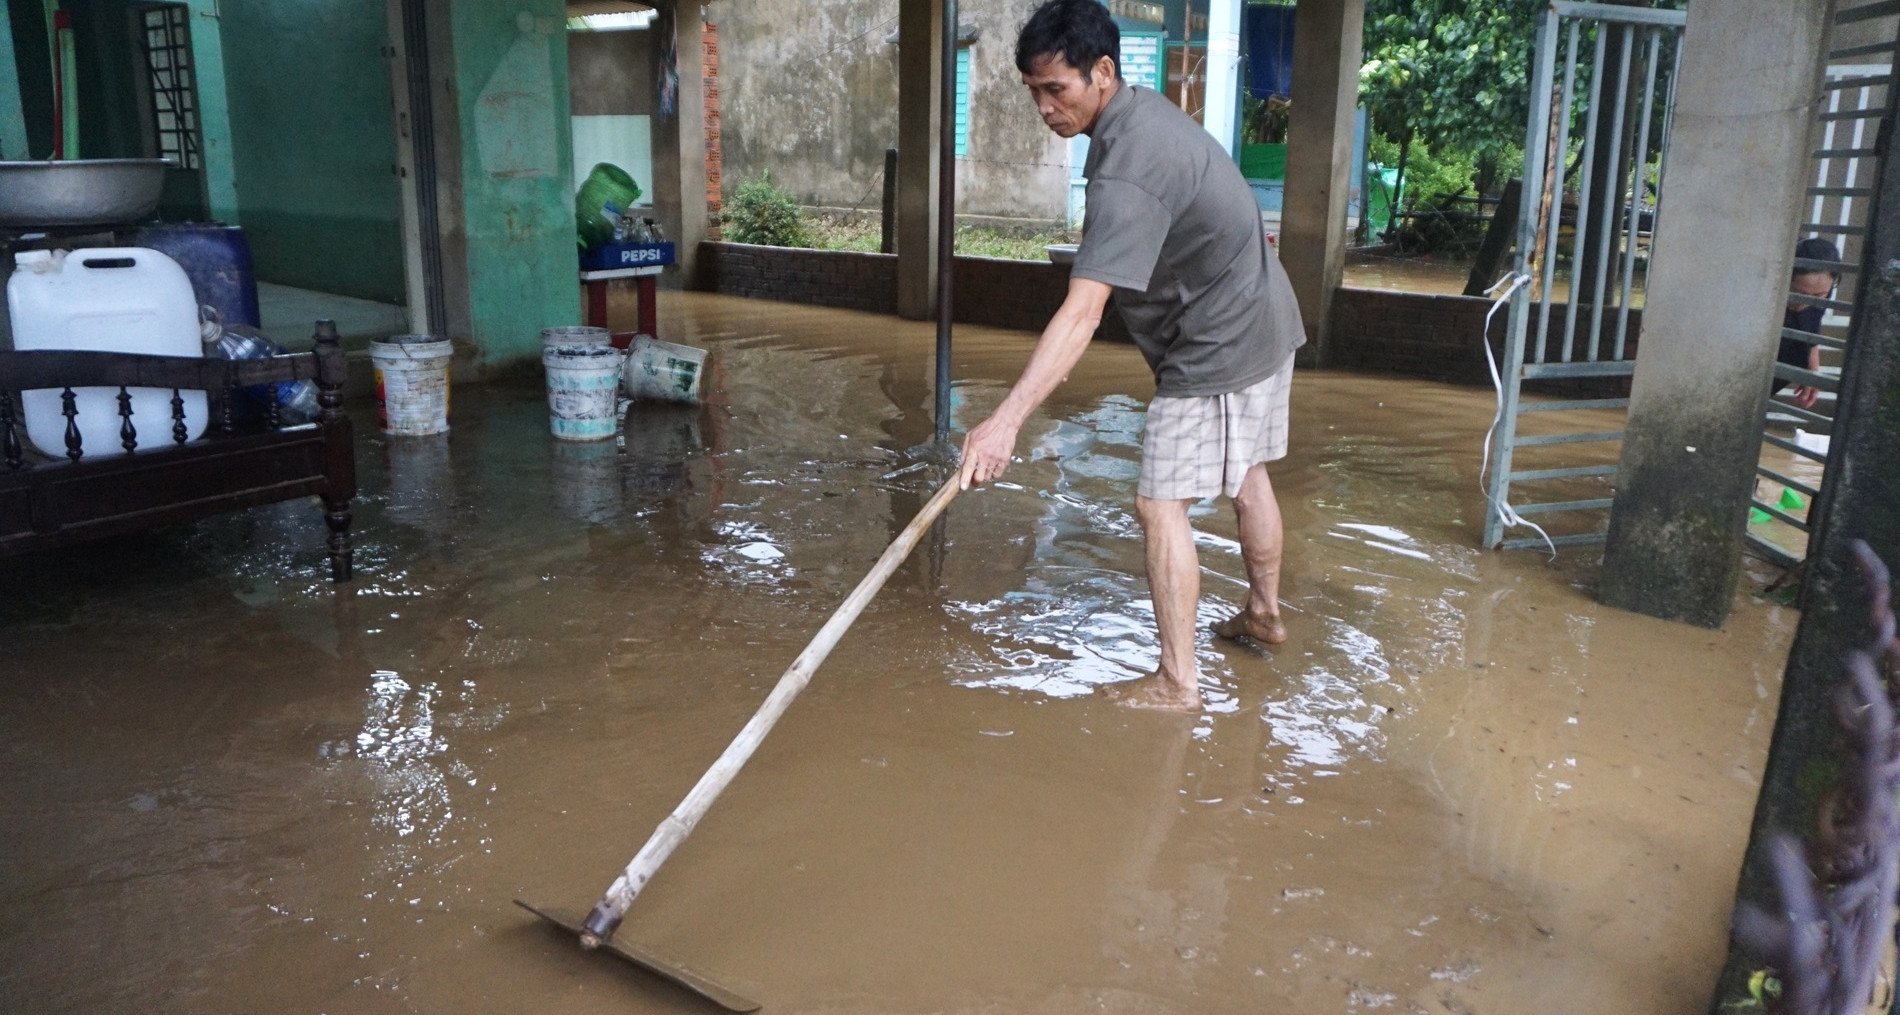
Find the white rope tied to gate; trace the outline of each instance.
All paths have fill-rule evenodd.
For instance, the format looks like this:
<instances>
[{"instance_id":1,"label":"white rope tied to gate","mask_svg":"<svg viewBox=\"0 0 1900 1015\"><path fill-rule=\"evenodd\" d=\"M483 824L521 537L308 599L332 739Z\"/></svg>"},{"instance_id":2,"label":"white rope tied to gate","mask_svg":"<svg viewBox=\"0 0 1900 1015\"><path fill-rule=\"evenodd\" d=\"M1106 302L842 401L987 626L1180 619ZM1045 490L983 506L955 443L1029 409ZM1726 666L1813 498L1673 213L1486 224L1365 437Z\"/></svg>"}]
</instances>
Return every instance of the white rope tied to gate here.
<instances>
[{"instance_id":1,"label":"white rope tied to gate","mask_svg":"<svg viewBox=\"0 0 1900 1015\"><path fill-rule=\"evenodd\" d=\"M1487 314L1481 337L1496 395L1497 409L1492 423L1485 436L1480 475L1480 488L1488 503L1497 510L1501 520L1507 528L1523 526L1535 531L1546 543L1553 560L1556 556L1556 548L1550 536L1537 524L1521 517L1502 496L1493 498L1485 481L1489 465L1489 453L1492 439L1502 422L1504 411L1504 389L1502 377L1488 339L1490 326L1497 311L1506 304L1517 289L1533 280L1529 274L1513 273L1505 276L1484 292L1487 297L1503 288L1503 292L1495 298L1493 307Z\"/></svg>"}]
</instances>

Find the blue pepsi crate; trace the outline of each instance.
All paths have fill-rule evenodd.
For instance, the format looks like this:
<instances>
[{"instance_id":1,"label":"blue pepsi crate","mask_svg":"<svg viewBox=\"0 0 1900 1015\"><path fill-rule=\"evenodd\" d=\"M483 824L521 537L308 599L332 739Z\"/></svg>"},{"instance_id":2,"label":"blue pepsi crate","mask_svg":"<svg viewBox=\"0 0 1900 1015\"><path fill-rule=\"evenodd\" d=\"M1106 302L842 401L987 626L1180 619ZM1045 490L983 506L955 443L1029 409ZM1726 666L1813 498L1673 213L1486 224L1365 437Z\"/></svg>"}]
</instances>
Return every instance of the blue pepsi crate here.
<instances>
[{"instance_id":1,"label":"blue pepsi crate","mask_svg":"<svg viewBox=\"0 0 1900 1015\"><path fill-rule=\"evenodd\" d=\"M675 245L671 242L660 243L608 244L580 251L580 268L586 271L595 271L658 266L675 263Z\"/></svg>"}]
</instances>

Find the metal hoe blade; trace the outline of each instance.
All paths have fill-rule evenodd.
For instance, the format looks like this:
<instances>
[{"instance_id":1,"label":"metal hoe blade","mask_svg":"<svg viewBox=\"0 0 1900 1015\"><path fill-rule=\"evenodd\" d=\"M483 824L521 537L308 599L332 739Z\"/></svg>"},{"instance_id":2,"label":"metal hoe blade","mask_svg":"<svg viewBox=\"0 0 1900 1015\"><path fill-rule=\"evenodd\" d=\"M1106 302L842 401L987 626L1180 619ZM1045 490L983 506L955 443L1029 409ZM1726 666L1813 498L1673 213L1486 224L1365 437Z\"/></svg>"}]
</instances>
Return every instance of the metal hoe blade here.
<instances>
[{"instance_id":1,"label":"metal hoe blade","mask_svg":"<svg viewBox=\"0 0 1900 1015\"><path fill-rule=\"evenodd\" d=\"M657 956L639 947L610 940L602 942L597 951L611 955L702 997L731 1012L748 1013L759 1010L761 1005L714 983L685 967ZM577 940L582 931L582 915L560 908L542 908L517 899L516 904L564 931Z\"/></svg>"}]
</instances>

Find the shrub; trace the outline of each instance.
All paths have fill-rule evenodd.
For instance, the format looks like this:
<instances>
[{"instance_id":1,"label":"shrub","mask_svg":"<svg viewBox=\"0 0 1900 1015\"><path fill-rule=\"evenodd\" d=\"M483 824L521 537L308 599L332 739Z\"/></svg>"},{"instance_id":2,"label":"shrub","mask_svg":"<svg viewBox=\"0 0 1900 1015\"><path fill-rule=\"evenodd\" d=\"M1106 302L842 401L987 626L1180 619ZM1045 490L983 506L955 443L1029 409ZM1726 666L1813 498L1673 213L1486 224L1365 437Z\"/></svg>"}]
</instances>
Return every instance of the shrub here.
<instances>
[{"instance_id":1,"label":"shrub","mask_svg":"<svg viewBox=\"0 0 1900 1015\"><path fill-rule=\"evenodd\" d=\"M768 169L756 180L741 182L724 205L721 216L726 239L734 242L792 247L811 246L802 209L789 193L776 187L770 180Z\"/></svg>"},{"instance_id":2,"label":"shrub","mask_svg":"<svg viewBox=\"0 0 1900 1015\"><path fill-rule=\"evenodd\" d=\"M1407 210L1418 210L1464 194L1477 193L1494 196L1508 179L1522 173L1523 153L1516 145L1507 145L1495 152L1474 152L1447 146L1413 143L1406 157L1403 203ZM1374 130L1369 137L1368 161L1387 169L1396 168L1400 157L1400 146Z\"/></svg>"}]
</instances>

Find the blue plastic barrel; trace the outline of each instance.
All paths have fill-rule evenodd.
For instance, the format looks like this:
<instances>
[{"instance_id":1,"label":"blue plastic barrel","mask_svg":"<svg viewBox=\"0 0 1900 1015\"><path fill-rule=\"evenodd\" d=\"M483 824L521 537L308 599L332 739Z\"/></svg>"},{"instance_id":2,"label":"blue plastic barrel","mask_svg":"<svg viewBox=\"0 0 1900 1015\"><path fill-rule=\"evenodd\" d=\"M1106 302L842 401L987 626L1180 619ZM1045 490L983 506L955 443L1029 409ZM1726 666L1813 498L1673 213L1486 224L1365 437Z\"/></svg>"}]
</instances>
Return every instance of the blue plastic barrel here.
<instances>
[{"instance_id":1,"label":"blue plastic barrel","mask_svg":"<svg viewBox=\"0 0 1900 1015\"><path fill-rule=\"evenodd\" d=\"M140 228L135 241L137 245L157 250L178 263L189 277L198 301L217 310L225 324L258 327L261 323L252 254L242 228L217 222L156 224Z\"/></svg>"}]
</instances>

